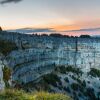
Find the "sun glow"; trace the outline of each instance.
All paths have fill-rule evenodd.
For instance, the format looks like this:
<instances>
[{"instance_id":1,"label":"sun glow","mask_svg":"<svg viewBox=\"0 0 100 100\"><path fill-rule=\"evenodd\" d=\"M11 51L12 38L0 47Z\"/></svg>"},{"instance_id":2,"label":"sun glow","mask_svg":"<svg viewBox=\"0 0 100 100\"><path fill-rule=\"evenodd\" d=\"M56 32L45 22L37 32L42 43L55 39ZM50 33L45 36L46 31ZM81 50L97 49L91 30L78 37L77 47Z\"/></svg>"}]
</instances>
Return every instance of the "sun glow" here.
<instances>
[{"instance_id":1,"label":"sun glow","mask_svg":"<svg viewBox=\"0 0 100 100\"><path fill-rule=\"evenodd\" d=\"M66 31L75 30L79 30L81 28L79 26L75 26L71 25L67 26L69 25L56 25L58 26L54 26L54 29L58 31Z\"/></svg>"}]
</instances>

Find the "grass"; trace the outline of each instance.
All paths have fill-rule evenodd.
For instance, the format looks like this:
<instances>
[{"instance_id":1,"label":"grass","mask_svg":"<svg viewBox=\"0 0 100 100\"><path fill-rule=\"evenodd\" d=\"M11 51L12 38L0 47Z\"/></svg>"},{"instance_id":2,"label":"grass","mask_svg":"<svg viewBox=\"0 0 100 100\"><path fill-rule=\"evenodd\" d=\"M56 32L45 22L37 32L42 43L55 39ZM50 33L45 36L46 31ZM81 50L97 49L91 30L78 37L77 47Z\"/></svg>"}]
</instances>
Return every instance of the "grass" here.
<instances>
[{"instance_id":1,"label":"grass","mask_svg":"<svg viewBox=\"0 0 100 100\"><path fill-rule=\"evenodd\" d=\"M55 94L51 93L53 94L41 92L39 93L37 93L37 99L35 100L71 100L69 97L62 94Z\"/></svg>"},{"instance_id":2,"label":"grass","mask_svg":"<svg viewBox=\"0 0 100 100\"><path fill-rule=\"evenodd\" d=\"M53 94L44 92L30 93L25 93L24 91L20 90L10 89L8 89L0 93L0 100L71 100L71 98L65 95L61 94L57 94L51 93Z\"/></svg>"}]
</instances>

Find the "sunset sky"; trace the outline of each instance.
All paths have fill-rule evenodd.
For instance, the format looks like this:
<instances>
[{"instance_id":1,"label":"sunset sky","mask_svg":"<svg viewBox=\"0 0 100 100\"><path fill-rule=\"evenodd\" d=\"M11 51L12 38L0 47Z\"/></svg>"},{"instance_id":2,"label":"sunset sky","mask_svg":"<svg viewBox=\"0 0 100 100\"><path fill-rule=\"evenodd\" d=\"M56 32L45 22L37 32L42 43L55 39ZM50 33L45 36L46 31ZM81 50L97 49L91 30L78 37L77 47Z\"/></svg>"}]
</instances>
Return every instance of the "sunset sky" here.
<instances>
[{"instance_id":1,"label":"sunset sky","mask_svg":"<svg viewBox=\"0 0 100 100\"><path fill-rule=\"evenodd\" d=\"M33 28L52 28L58 31L78 30L82 29L95 28L99 28L100 26L100 0L0 0L1 4L0 5L0 26L2 26L4 30L5 29L14 29L30 27ZM14 1L20 1L18 2L12 2ZM6 1L8 2L5 2Z\"/></svg>"}]
</instances>

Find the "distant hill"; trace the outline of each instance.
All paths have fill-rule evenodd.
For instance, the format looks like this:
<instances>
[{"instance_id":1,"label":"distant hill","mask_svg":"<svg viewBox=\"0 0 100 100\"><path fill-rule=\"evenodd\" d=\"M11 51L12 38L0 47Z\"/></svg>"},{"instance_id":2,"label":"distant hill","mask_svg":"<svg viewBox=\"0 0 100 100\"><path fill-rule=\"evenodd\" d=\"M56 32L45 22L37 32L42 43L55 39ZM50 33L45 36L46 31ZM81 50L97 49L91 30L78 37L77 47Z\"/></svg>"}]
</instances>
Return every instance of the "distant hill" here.
<instances>
[{"instance_id":1,"label":"distant hill","mask_svg":"<svg viewBox=\"0 0 100 100\"><path fill-rule=\"evenodd\" d=\"M64 32L70 32L83 31L92 31L90 32L95 31L100 31L100 28L87 28L89 29L85 29L75 30L67 31L67 30Z\"/></svg>"},{"instance_id":2,"label":"distant hill","mask_svg":"<svg viewBox=\"0 0 100 100\"><path fill-rule=\"evenodd\" d=\"M43 33L42 34L48 33L49 34L50 33L60 33L64 35L76 36L85 35L90 35L94 37L100 37L99 35L100 33L100 28L94 28L84 29L76 30L72 30L68 31L68 30L63 31L59 31L59 32L58 31L53 29L54 28L22 28L18 29L10 30L5 30L9 32L15 32L24 34L22 33L27 34L41 33L39 34Z\"/></svg>"},{"instance_id":3,"label":"distant hill","mask_svg":"<svg viewBox=\"0 0 100 100\"><path fill-rule=\"evenodd\" d=\"M38 29L30 28L20 28L22 29L9 30L6 31L13 32L24 33L28 33L41 32L54 32L56 31L51 28L36 28Z\"/></svg>"}]
</instances>

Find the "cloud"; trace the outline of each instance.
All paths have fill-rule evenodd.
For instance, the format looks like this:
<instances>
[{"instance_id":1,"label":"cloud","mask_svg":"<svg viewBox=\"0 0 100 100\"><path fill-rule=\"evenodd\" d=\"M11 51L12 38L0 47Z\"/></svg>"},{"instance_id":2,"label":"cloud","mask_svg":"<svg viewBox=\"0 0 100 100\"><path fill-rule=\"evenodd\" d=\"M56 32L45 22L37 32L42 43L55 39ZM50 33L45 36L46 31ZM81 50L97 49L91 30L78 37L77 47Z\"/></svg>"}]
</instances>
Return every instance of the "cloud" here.
<instances>
[{"instance_id":1,"label":"cloud","mask_svg":"<svg viewBox=\"0 0 100 100\"><path fill-rule=\"evenodd\" d=\"M1 4L12 3L17 3L23 0L1 0L0 3Z\"/></svg>"}]
</instances>

